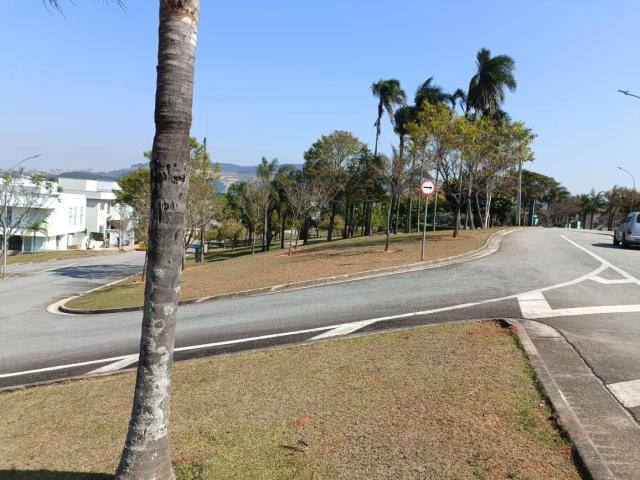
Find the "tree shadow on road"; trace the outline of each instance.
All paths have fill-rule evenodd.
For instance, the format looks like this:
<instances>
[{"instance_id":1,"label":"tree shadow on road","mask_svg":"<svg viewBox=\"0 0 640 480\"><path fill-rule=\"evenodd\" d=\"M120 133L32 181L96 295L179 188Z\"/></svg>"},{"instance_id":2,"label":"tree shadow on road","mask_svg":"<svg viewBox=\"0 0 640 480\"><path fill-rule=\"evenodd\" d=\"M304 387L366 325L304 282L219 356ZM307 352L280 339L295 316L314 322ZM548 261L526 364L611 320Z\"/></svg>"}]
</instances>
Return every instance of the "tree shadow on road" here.
<instances>
[{"instance_id":1,"label":"tree shadow on road","mask_svg":"<svg viewBox=\"0 0 640 480\"><path fill-rule=\"evenodd\" d=\"M105 474L84 472L70 472L43 470L33 470L29 471L25 470L0 470L0 480L113 480L114 476L109 474Z\"/></svg>"},{"instance_id":2,"label":"tree shadow on road","mask_svg":"<svg viewBox=\"0 0 640 480\"><path fill-rule=\"evenodd\" d=\"M140 272L142 267L138 267L129 265L88 265L86 266L75 266L63 267L53 270L52 273L59 276L74 278L100 279L118 277L122 277Z\"/></svg>"}]
</instances>

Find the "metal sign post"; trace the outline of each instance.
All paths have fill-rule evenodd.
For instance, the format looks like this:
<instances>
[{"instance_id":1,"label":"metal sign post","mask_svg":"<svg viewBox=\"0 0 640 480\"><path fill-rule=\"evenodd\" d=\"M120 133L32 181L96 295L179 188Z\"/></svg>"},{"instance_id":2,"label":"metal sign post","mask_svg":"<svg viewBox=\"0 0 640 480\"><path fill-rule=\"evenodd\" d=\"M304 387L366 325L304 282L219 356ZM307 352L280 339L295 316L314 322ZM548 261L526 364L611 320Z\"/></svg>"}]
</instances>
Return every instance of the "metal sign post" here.
<instances>
[{"instance_id":1,"label":"metal sign post","mask_svg":"<svg viewBox=\"0 0 640 480\"><path fill-rule=\"evenodd\" d=\"M435 192L436 188L436 184L432 180L426 179L421 182L420 187L420 193L426 197L425 202L424 218L423 229L423 233L421 249L421 261L424 261L425 248L426 242L426 236L428 213L429 197Z\"/></svg>"}]
</instances>

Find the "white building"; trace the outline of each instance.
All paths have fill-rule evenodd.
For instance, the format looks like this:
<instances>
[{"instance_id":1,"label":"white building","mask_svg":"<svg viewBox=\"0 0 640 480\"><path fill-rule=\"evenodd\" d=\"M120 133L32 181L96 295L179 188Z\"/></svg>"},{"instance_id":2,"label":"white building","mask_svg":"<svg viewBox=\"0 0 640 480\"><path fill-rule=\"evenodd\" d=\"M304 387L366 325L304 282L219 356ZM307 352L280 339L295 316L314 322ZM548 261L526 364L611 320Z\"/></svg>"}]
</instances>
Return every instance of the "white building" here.
<instances>
[{"instance_id":1,"label":"white building","mask_svg":"<svg viewBox=\"0 0 640 480\"><path fill-rule=\"evenodd\" d=\"M86 199L86 228L94 246L116 247L121 245L129 245L134 242L133 229L128 220L131 212L129 208L118 205L113 190L121 190L117 182L86 179L68 178L62 176L57 180L64 193L82 194ZM128 224L122 230L119 222L123 221Z\"/></svg>"},{"instance_id":2,"label":"white building","mask_svg":"<svg viewBox=\"0 0 640 480\"><path fill-rule=\"evenodd\" d=\"M36 201L31 200L30 207L31 213L27 215L18 229L13 229L8 239L8 251L13 253L52 250L81 249L125 246L134 243L132 226L130 220L130 208L118 206L113 190L120 189L116 182L109 182L61 177L50 190L41 188ZM0 214L6 214L8 219L21 219L21 197L13 196L5 210L4 205L0 204ZM22 191L34 192L28 179L21 179ZM2 228L0 228L0 240L2 236Z\"/></svg>"},{"instance_id":3,"label":"white building","mask_svg":"<svg viewBox=\"0 0 640 480\"><path fill-rule=\"evenodd\" d=\"M26 195L15 195L11 197L7 205L0 205L7 218L8 222L22 220L17 229L9 229L8 251L19 252L29 252L45 250L62 250L72 248L86 248L86 200L85 195L61 192L54 183L50 190L41 187L37 190L29 180L23 178L20 189ZM25 210L30 213L24 215ZM30 200L24 200L28 196Z\"/></svg>"}]
</instances>

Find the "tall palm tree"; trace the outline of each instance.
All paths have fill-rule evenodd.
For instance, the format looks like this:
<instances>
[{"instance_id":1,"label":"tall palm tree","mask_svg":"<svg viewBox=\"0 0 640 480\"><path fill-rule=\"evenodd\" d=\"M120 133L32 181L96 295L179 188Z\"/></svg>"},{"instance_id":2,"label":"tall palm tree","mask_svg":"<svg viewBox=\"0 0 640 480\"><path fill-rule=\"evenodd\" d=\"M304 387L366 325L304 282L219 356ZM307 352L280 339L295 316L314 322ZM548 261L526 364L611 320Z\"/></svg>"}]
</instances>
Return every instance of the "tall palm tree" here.
<instances>
[{"instance_id":1,"label":"tall palm tree","mask_svg":"<svg viewBox=\"0 0 640 480\"><path fill-rule=\"evenodd\" d=\"M467 112L472 108L479 114L493 116L499 113L500 107L506 96L505 90L515 91L517 83L513 74L515 67L515 61L507 55L500 55L493 57L488 49L484 48L478 51L476 58L476 71L470 82L468 91Z\"/></svg>"},{"instance_id":2,"label":"tall palm tree","mask_svg":"<svg viewBox=\"0 0 640 480\"><path fill-rule=\"evenodd\" d=\"M399 106L406 105L406 94L401 88L399 80L395 79L390 79L386 80L382 79L371 85L371 90L374 96L378 98L377 118L374 124L376 128L376 137L374 151L374 156L377 156L379 138L381 131L381 122L383 114L386 111L392 124L394 123L394 107Z\"/></svg>"},{"instance_id":3,"label":"tall palm tree","mask_svg":"<svg viewBox=\"0 0 640 480\"><path fill-rule=\"evenodd\" d=\"M399 151L398 153L401 160L404 159L405 136L409 133L408 128L409 124L414 123L417 119L417 111L415 106L404 106L397 109L394 115L394 132L399 136ZM394 233L397 233L399 216L400 199L402 192L396 192L396 212ZM411 217L412 201L413 195L410 195L409 202L408 218L405 230L406 232L410 232L411 226ZM412 176L415 169L415 154L412 158L411 172L410 175Z\"/></svg>"},{"instance_id":4,"label":"tall palm tree","mask_svg":"<svg viewBox=\"0 0 640 480\"><path fill-rule=\"evenodd\" d=\"M189 162L194 73L200 0L159 0L159 31L157 77L155 101L155 133L150 164L151 178L151 205L149 231L148 261L140 349L133 405L126 441L116 475L117 480L173 479L169 435L169 414L171 377L177 306L182 263Z\"/></svg>"},{"instance_id":5,"label":"tall palm tree","mask_svg":"<svg viewBox=\"0 0 640 480\"><path fill-rule=\"evenodd\" d=\"M269 162L265 156L261 157L261 162L256 169L256 173L264 198L262 245L261 251L268 250L268 240L267 236L268 226L268 216L270 204L270 197L272 196L273 186L273 182L278 166L278 161L276 157Z\"/></svg>"},{"instance_id":6,"label":"tall palm tree","mask_svg":"<svg viewBox=\"0 0 640 480\"><path fill-rule=\"evenodd\" d=\"M418 87L414 97L414 101L416 108L420 108L425 100L434 105L450 101L451 97L449 94L445 93L443 89L433 83L433 77L430 77Z\"/></svg>"},{"instance_id":7,"label":"tall palm tree","mask_svg":"<svg viewBox=\"0 0 640 480\"><path fill-rule=\"evenodd\" d=\"M184 239L186 202L189 167L194 73L200 0L159 0L159 13L157 75L155 102L155 132L150 162L151 188L151 201L147 258L148 263L140 347L133 404L126 441L116 473L116 480L175 479L172 469L169 436L169 415L171 376L176 318ZM61 9L61 0L44 0L54 8ZM123 6L124 0L113 0Z\"/></svg>"}]
</instances>

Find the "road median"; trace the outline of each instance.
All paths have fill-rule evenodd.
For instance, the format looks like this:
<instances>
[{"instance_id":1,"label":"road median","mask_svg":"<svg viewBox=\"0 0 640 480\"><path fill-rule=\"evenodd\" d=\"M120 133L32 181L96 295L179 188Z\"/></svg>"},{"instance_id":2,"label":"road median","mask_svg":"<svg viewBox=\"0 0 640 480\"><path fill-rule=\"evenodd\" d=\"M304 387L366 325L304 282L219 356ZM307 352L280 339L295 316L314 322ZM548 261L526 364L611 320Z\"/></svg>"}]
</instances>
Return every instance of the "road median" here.
<instances>
[{"instance_id":1,"label":"road median","mask_svg":"<svg viewBox=\"0 0 640 480\"><path fill-rule=\"evenodd\" d=\"M289 257L270 252L270 257L248 256L231 259L236 263L227 267L237 267L236 271L228 274L241 277L262 272L265 285L255 288L241 289L180 300L180 305L208 302L232 298L267 294L285 291L423 270L469 261L491 254L498 250L504 236L519 229L462 231L460 239L449 239L450 232L439 232L429 235L427 252L432 257L424 262L407 262L407 258L419 247L420 235L404 236L400 248L389 253L379 251L382 238L376 238L363 245L363 239L352 239L353 243L349 241L317 244L301 251L299 256ZM66 314L93 314L138 311L142 309L142 283L136 279L128 278L57 302L50 307ZM281 278L291 278L291 275L274 275L276 268L299 268L303 276L312 276L322 270L335 271L345 270L340 262L351 261L358 257L361 262L371 258L377 260L381 255L386 262L398 261L399 265L307 279L283 283L276 283L270 280ZM197 275L202 267L194 266L186 273ZM254 269L251 261L271 260L265 267L264 261ZM183 285L183 293L189 295L188 287L191 283L187 277L187 288ZM216 267L231 260L210 264ZM218 274L214 281L220 282L222 274ZM282 263L292 259L296 263ZM353 265L357 268L361 266L357 261ZM219 286L223 288L232 286L227 284ZM388 257L401 253L395 258ZM451 251L455 255L447 255Z\"/></svg>"}]
</instances>

